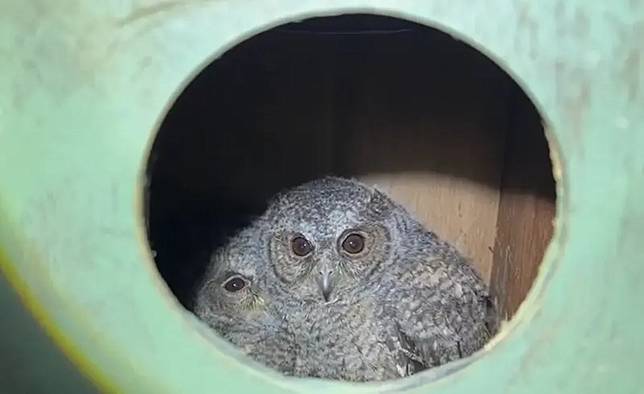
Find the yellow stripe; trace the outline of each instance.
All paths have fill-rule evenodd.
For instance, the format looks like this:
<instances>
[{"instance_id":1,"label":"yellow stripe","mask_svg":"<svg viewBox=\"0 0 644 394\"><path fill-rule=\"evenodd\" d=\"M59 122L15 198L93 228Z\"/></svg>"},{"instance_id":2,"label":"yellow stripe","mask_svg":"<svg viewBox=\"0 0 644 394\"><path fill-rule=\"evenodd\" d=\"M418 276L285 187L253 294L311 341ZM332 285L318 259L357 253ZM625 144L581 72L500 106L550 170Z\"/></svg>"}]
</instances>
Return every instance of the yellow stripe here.
<instances>
[{"instance_id":1,"label":"yellow stripe","mask_svg":"<svg viewBox=\"0 0 644 394\"><path fill-rule=\"evenodd\" d=\"M72 342L55 324L44 307L40 304L35 296L28 291L28 287L10 261L6 253L0 248L0 274L4 275L10 285L18 295L22 303L27 309L38 323L43 329L45 333L78 369L100 392L108 394L118 393L117 389L107 377L81 353L76 350Z\"/></svg>"}]
</instances>

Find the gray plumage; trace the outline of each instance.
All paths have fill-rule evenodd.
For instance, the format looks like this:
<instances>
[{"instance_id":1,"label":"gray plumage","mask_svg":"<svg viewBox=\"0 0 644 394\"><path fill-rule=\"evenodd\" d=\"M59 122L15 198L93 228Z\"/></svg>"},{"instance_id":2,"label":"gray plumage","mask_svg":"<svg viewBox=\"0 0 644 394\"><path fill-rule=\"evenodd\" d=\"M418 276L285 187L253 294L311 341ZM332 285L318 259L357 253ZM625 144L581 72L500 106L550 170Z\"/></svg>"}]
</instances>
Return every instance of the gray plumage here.
<instances>
[{"instance_id":1,"label":"gray plumage","mask_svg":"<svg viewBox=\"0 0 644 394\"><path fill-rule=\"evenodd\" d=\"M476 272L454 248L426 230L401 207L382 193L356 181L328 177L296 187L274 198L265 214L243 232L244 236L233 238L228 251L244 248L248 257L244 262L261 271L263 290L275 310L272 317L281 323L276 326L262 322L260 326L272 331L265 338L272 338L280 352L291 352L292 358L264 356L262 361L290 375L357 381L383 380L401 377L469 355L482 347L493 333L494 327L488 324L492 311L487 288ZM234 337L240 344L255 342L256 334L244 339L245 332L223 333L227 337ZM230 326L224 330L235 330L241 328ZM276 359L290 361L276 363Z\"/></svg>"},{"instance_id":2,"label":"gray plumage","mask_svg":"<svg viewBox=\"0 0 644 394\"><path fill-rule=\"evenodd\" d=\"M194 308L194 313L227 340L238 346L243 352L257 361L286 373L293 371L296 354L292 348L294 342L285 328L285 321L282 314L266 291L266 281L268 277L265 272L268 264L254 264L258 261L266 261L259 247L258 235L253 227L241 232L231 239L228 243L213 254L208 268L196 293Z\"/></svg>"}]
</instances>

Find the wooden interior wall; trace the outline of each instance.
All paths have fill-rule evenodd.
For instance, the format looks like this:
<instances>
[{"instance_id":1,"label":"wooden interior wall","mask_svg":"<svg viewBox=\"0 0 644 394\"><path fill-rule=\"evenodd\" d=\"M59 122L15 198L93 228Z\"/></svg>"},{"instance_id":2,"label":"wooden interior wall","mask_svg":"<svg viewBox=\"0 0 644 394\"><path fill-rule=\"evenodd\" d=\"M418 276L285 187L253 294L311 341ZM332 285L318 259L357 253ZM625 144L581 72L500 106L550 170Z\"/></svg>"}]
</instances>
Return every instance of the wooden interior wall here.
<instances>
[{"instance_id":1,"label":"wooden interior wall","mask_svg":"<svg viewBox=\"0 0 644 394\"><path fill-rule=\"evenodd\" d=\"M471 259L486 280L490 276L498 210L500 183L508 116L505 97L510 86L506 76L476 52L445 35L415 35L408 41L404 37L378 38L379 44L368 47L358 41L356 48L337 40L336 57L343 60L333 72L342 79L332 104L336 109L336 134L335 151L343 173L354 174L369 183L374 183L406 207L429 228L454 244Z\"/></svg>"},{"instance_id":2,"label":"wooden interior wall","mask_svg":"<svg viewBox=\"0 0 644 394\"><path fill-rule=\"evenodd\" d=\"M344 26L290 26L264 33L234 48L201 73L174 105L160 131L151 164L151 239L161 273L177 282L169 285L180 295L199 272L207 255L198 245L212 245L223 233L212 234L212 230L242 223L245 217L262 212L266 199L279 190L326 174L356 177L377 185L407 207L415 216L470 257L486 280L490 279L499 210L500 187L505 157L505 143L511 120L509 101L515 86L509 77L479 52L445 34L406 22L391 19L383 26L381 17L374 34L337 33ZM347 23L353 28L370 28L368 19L365 24Z\"/></svg>"},{"instance_id":3,"label":"wooden interior wall","mask_svg":"<svg viewBox=\"0 0 644 394\"><path fill-rule=\"evenodd\" d=\"M510 101L512 120L508 137L502 185L491 279L492 290L498 300L502 317L507 318L514 314L530 289L537 274L546 248L552 236L556 194L548 148L540 118L533 106L524 95L515 95Z\"/></svg>"}]
</instances>

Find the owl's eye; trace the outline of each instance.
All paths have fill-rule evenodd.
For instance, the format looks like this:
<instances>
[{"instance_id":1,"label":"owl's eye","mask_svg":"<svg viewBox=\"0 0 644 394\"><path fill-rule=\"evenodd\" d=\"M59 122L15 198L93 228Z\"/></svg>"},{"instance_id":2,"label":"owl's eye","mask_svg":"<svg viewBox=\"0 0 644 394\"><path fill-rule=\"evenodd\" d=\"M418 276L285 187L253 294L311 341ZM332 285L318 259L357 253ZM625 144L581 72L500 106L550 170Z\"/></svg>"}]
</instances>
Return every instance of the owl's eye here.
<instances>
[{"instance_id":1,"label":"owl's eye","mask_svg":"<svg viewBox=\"0 0 644 394\"><path fill-rule=\"evenodd\" d=\"M224 289L229 292L236 292L242 290L247 285L246 281L242 278L238 276L236 276L227 280L224 284Z\"/></svg>"},{"instance_id":2,"label":"owl's eye","mask_svg":"<svg viewBox=\"0 0 644 394\"><path fill-rule=\"evenodd\" d=\"M291 247L294 254L298 256L302 257L306 256L312 252L313 248L311 244L307 239L302 236L295 236L291 241Z\"/></svg>"},{"instance_id":3,"label":"owl's eye","mask_svg":"<svg viewBox=\"0 0 644 394\"><path fill-rule=\"evenodd\" d=\"M343 250L350 254L358 254L364 250L365 241L364 237L360 234L356 233L348 234L342 243Z\"/></svg>"}]
</instances>

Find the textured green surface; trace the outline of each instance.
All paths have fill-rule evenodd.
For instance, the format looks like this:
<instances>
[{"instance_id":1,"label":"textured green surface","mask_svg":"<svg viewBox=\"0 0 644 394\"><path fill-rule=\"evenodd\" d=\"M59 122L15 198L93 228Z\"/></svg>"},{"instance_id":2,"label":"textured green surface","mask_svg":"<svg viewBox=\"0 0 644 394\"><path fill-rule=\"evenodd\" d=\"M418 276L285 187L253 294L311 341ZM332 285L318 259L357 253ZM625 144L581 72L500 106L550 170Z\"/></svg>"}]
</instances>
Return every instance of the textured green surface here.
<instances>
[{"instance_id":1,"label":"textured green surface","mask_svg":"<svg viewBox=\"0 0 644 394\"><path fill-rule=\"evenodd\" d=\"M2 0L0 4L0 241L2 270L20 291L40 321L78 366L101 386L118 392L268 392L299 391L367 392L388 389L449 393L492 392L641 393L644 349L644 211L644 3L640 1L559 0L525 1L496 0L360 1L341 0L227 1L146 1ZM207 62L243 38L280 23L309 16L335 14L347 11L387 14L437 26L478 47L516 77L549 121L559 187L557 230L536 285L518 315L493 344L465 368L431 383L433 371L399 382L357 386L328 382L283 379L270 372L246 366L216 337L214 348L179 309L153 268L141 232L138 177L152 133L177 90Z\"/></svg>"}]
</instances>

